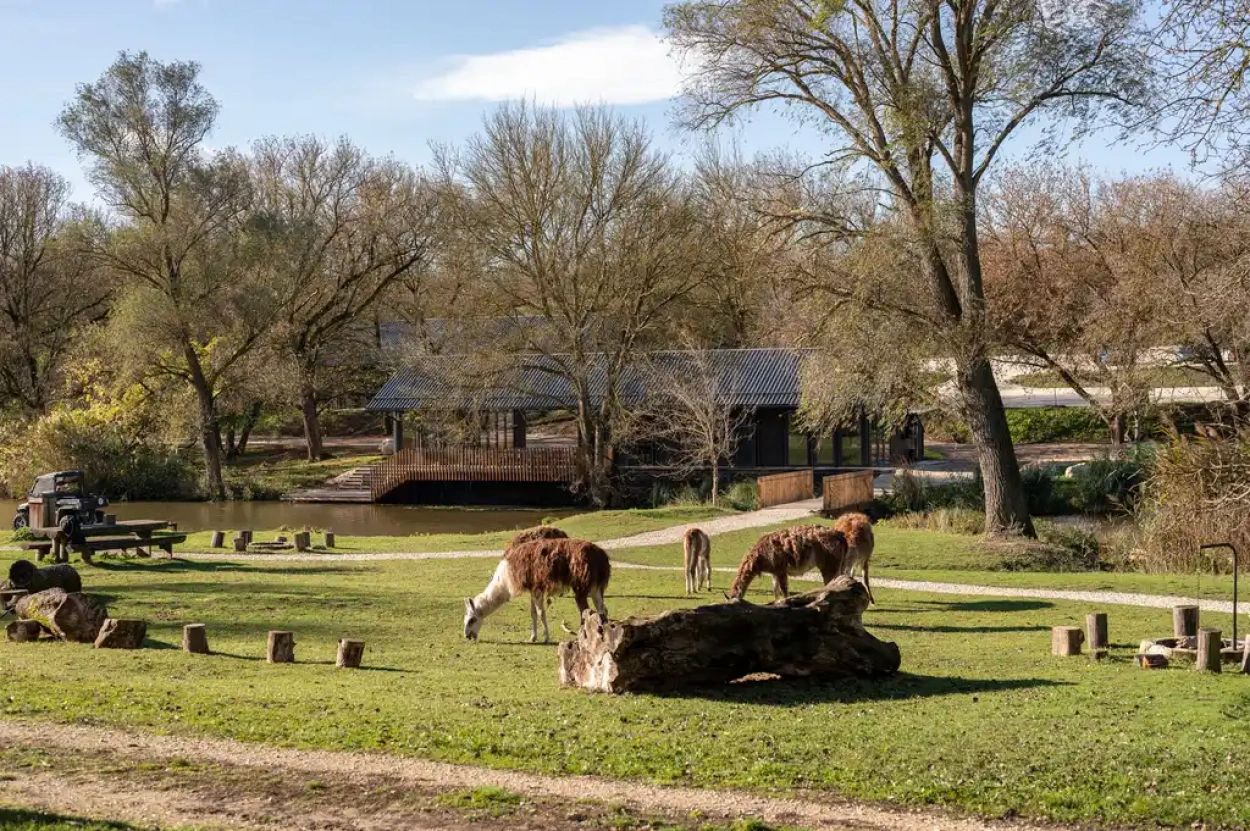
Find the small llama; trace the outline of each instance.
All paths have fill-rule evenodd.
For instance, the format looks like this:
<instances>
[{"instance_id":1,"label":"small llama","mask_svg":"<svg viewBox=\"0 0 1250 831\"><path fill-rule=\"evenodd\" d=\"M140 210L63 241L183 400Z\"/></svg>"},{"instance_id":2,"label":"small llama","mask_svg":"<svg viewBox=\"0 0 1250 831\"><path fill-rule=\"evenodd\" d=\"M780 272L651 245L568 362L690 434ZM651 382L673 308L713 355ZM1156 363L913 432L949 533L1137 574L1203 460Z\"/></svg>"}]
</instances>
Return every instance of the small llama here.
<instances>
[{"instance_id":1,"label":"small llama","mask_svg":"<svg viewBox=\"0 0 1250 831\"><path fill-rule=\"evenodd\" d=\"M684 558L684 567L686 578L685 586L687 595L701 591L705 581L708 590L712 591L710 557L710 537L699 528L690 528L685 533L683 542Z\"/></svg>"}]
</instances>

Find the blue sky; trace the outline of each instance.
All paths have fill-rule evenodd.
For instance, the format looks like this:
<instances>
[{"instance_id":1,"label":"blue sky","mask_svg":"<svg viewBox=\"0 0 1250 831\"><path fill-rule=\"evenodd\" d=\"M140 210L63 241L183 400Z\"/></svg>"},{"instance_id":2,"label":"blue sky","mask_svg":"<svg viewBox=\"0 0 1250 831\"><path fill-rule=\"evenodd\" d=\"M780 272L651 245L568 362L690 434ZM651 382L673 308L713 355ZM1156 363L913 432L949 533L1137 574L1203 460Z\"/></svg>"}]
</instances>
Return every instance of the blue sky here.
<instances>
[{"instance_id":1,"label":"blue sky","mask_svg":"<svg viewBox=\"0 0 1250 831\"><path fill-rule=\"evenodd\" d=\"M77 83L97 78L121 50L147 50L160 60L191 59L202 63L204 82L223 107L211 144L243 146L261 135L301 133L348 135L373 152L420 162L429 158L429 142L457 142L473 132L498 100L527 94L562 104L595 96L649 122L660 144L679 152L696 142L673 125L671 97L680 77L656 38L663 0L477 0L473 2L395 0L0 0L0 165L35 160L70 176L78 199L90 196L76 159L52 125ZM1098 139L1089 141L1074 156L1111 174L1165 167L1184 169L1186 157L1179 151L1113 147ZM743 128L741 137L749 151L785 147L811 153L819 150L818 138L780 118L764 115Z\"/></svg>"}]
</instances>

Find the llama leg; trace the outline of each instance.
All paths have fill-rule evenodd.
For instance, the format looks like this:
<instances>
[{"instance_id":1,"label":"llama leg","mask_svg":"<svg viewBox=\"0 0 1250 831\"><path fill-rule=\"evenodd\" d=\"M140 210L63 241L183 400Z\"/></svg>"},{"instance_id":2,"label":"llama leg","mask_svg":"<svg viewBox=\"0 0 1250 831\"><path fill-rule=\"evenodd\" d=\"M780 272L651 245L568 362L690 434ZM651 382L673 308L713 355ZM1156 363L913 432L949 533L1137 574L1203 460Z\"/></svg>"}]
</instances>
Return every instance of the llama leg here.
<instances>
[{"instance_id":1,"label":"llama leg","mask_svg":"<svg viewBox=\"0 0 1250 831\"><path fill-rule=\"evenodd\" d=\"M548 625L547 606L545 603L540 603L540 615L544 633L543 643L550 643L550 637Z\"/></svg>"},{"instance_id":2,"label":"llama leg","mask_svg":"<svg viewBox=\"0 0 1250 831\"><path fill-rule=\"evenodd\" d=\"M530 601L531 623L531 631L530 642L533 643L537 641L537 630L538 618L541 612L542 599L540 595L531 593Z\"/></svg>"},{"instance_id":3,"label":"llama leg","mask_svg":"<svg viewBox=\"0 0 1250 831\"><path fill-rule=\"evenodd\" d=\"M787 598L789 596L788 585L788 576L785 571L782 571L777 574L775 578L775 593L779 590L781 599Z\"/></svg>"},{"instance_id":4,"label":"llama leg","mask_svg":"<svg viewBox=\"0 0 1250 831\"><path fill-rule=\"evenodd\" d=\"M602 590L598 590L593 593L591 597L596 609L601 617L606 622L608 619L608 612Z\"/></svg>"},{"instance_id":5,"label":"llama leg","mask_svg":"<svg viewBox=\"0 0 1250 831\"><path fill-rule=\"evenodd\" d=\"M704 561L704 570L707 590L710 592L713 591L712 578L712 569L710 565L710 559Z\"/></svg>"},{"instance_id":6,"label":"llama leg","mask_svg":"<svg viewBox=\"0 0 1250 831\"><path fill-rule=\"evenodd\" d=\"M868 561L864 561L862 565L864 583L869 597L870 603L875 605L875 600L872 593L869 578L869 565Z\"/></svg>"}]
</instances>

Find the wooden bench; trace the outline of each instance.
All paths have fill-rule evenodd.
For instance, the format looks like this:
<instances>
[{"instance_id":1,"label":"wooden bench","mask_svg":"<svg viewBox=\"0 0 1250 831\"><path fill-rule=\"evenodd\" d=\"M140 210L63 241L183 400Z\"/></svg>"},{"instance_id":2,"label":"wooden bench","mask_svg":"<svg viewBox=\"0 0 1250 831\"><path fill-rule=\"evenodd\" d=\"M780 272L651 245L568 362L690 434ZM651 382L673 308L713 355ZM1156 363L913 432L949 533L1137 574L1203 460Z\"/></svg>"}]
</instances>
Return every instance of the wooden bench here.
<instances>
[{"instance_id":1,"label":"wooden bench","mask_svg":"<svg viewBox=\"0 0 1250 831\"><path fill-rule=\"evenodd\" d=\"M183 533L148 537L123 536L107 537L90 537L80 543L73 543L71 547L82 556L83 561L90 564L95 553L102 551L127 551L133 548L140 556L150 556L152 549L159 548L172 558L173 546L186 541L187 536Z\"/></svg>"},{"instance_id":2,"label":"wooden bench","mask_svg":"<svg viewBox=\"0 0 1250 831\"><path fill-rule=\"evenodd\" d=\"M54 544L53 540L41 540L39 541L27 542L21 543L20 548L27 551L37 551L37 560L41 561L52 552Z\"/></svg>"}]
</instances>

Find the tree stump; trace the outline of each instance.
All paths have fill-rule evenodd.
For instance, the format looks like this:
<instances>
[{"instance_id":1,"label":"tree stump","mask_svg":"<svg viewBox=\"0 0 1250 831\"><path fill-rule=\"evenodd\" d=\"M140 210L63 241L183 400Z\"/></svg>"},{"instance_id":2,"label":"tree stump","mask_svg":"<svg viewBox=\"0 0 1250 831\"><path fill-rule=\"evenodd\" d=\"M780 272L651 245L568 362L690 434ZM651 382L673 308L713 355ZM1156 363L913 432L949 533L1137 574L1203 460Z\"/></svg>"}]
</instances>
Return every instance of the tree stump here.
<instances>
[{"instance_id":1,"label":"tree stump","mask_svg":"<svg viewBox=\"0 0 1250 831\"><path fill-rule=\"evenodd\" d=\"M295 662L295 647L294 634L290 631L272 630L268 632L267 659L268 663L284 663Z\"/></svg>"},{"instance_id":2,"label":"tree stump","mask_svg":"<svg viewBox=\"0 0 1250 831\"><path fill-rule=\"evenodd\" d=\"M1086 638L1089 644L1092 658L1098 659L1106 656L1109 648L1108 618L1106 613L1092 613L1086 615Z\"/></svg>"},{"instance_id":3,"label":"tree stump","mask_svg":"<svg viewBox=\"0 0 1250 831\"><path fill-rule=\"evenodd\" d=\"M196 654L210 654L205 624L189 624L184 626L182 646L185 652Z\"/></svg>"},{"instance_id":4,"label":"tree stump","mask_svg":"<svg viewBox=\"0 0 1250 831\"><path fill-rule=\"evenodd\" d=\"M294 544L296 552L306 552L311 546L311 536L309 532L305 531L301 531L294 534Z\"/></svg>"},{"instance_id":5,"label":"tree stump","mask_svg":"<svg viewBox=\"0 0 1250 831\"><path fill-rule=\"evenodd\" d=\"M69 564L58 564L40 568L28 560L17 560L11 566L9 572L9 581L14 588L25 589L32 594L53 588L59 588L67 592L82 592L82 583L79 573Z\"/></svg>"},{"instance_id":6,"label":"tree stump","mask_svg":"<svg viewBox=\"0 0 1250 831\"><path fill-rule=\"evenodd\" d=\"M243 530L238 532L240 536L245 539L247 544L250 544L253 540L253 532L250 530Z\"/></svg>"},{"instance_id":7,"label":"tree stump","mask_svg":"<svg viewBox=\"0 0 1250 831\"><path fill-rule=\"evenodd\" d=\"M107 615L107 610L96 601L78 592L68 592L59 588L52 588L20 598L15 606L18 619L36 621L57 637L72 642L93 643Z\"/></svg>"},{"instance_id":8,"label":"tree stump","mask_svg":"<svg viewBox=\"0 0 1250 831\"><path fill-rule=\"evenodd\" d=\"M1179 638L1194 637L1198 634L1200 606L1195 605L1179 605L1173 607L1174 637Z\"/></svg>"},{"instance_id":9,"label":"tree stump","mask_svg":"<svg viewBox=\"0 0 1250 831\"><path fill-rule=\"evenodd\" d=\"M1081 645L1084 639L1084 634L1079 627L1065 626L1054 626L1052 630L1052 654L1058 656L1075 656L1081 654Z\"/></svg>"},{"instance_id":10,"label":"tree stump","mask_svg":"<svg viewBox=\"0 0 1250 831\"><path fill-rule=\"evenodd\" d=\"M6 628L7 639L12 642L24 642L38 640L45 630L37 621L29 620L16 620L9 623Z\"/></svg>"},{"instance_id":11,"label":"tree stump","mask_svg":"<svg viewBox=\"0 0 1250 831\"><path fill-rule=\"evenodd\" d=\"M96 648L127 649L137 649L142 647L146 638L146 622L142 620L110 619L105 620L94 643Z\"/></svg>"},{"instance_id":12,"label":"tree stump","mask_svg":"<svg viewBox=\"0 0 1250 831\"><path fill-rule=\"evenodd\" d=\"M343 638L339 643L336 663L339 668L358 668L361 664L365 644L364 640L350 639Z\"/></svg>"},{"instance_id":13,"label":"tree stump","mask_svg":"<svg viewBox=\"0 0 1250 831\"><path fill-rule=\"evenodd\" d=\"M233 538L233 547L235 552L247 552L248 542L246 537L241 534Z\"/></svg>"},{"instance_id":14,"label":"tree stump","mask_svg":"<svg viewBox=\"0 0 1250 831\"><path fill-rule=\"evenodd\" d=\"M210 547L214 549L219 549L224 548L225 533L221 531L214 531L211 538Z\"/></svg>"},{"instance_id":15,"label":"tree stump","mask_svg":"<svg viewBox=\"0 0 1250 831\"><path fill-rule=\"evenodd\" d=\"M1222 634L1220 629L1205 627L1200 629L1197 634L1197 656L1195 664L1195 670L1218 673L1222 671Z\"/></svg>"},{"instance_id":16,"label":"tree stump","mask_svg":"<svg viewBox=\"0 0 1250 831\"><path fill-rule=\"evenodd\" d=\"M330 531L326 531L324 534L324 547L328 549L334 549L336 540L334 532Z\"/></svg>"},{"instance_id":17,"label":"tree stump","mask_svg":"<svg viewBox=\"0 0 1250 831\"><path fill-rule=\"evenodd\" d=\"M608 623L591 610L585 613L577 640L559 645L561 684L609 693L654 691L726 683L760 672L786 677L879 677L897 672L901 659L897 644L880 641L863 629L861 617L870 602L863 584L841 575L819 590L760 606L741 601L668 611L656 617Z\"/></svg>"},{"instance_id":18,"label":"tree stump","mask_svg":"<svg viewBox=\"0 0 1250 831\"><path fill-rule=\"evenodd\" d=\"M104 514L104 524L107 525L112 526L117 524L118 518L116 514L110 514Z\"/></svg>"}]
</instances>

